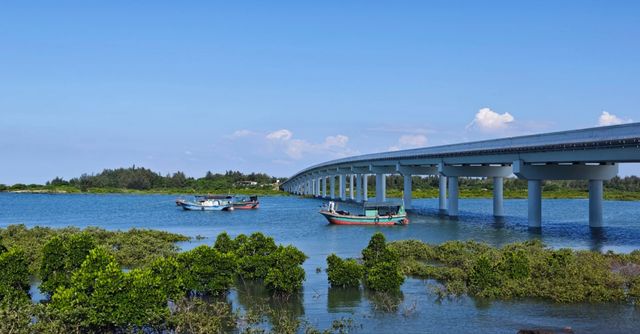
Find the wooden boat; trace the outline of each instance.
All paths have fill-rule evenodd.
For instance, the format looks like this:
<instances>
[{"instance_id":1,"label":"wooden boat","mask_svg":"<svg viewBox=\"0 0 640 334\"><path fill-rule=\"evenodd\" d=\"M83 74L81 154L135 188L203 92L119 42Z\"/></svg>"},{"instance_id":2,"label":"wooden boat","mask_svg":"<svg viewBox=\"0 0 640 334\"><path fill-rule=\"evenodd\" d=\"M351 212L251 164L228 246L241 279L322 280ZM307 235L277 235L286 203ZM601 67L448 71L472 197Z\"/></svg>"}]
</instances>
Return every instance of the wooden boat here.
<instances>
[{"instance_id":1,"label":"wooden boat","mask_svg":"<svg viewBox=\"0 0 640 334\"><path fill-rule=\"evenodd\" d=\"M347 211L339 210L334 202L329 202L328 206L319 211L331 224L342 225L405 225L409 223L403 204L399 203L382 202L376 203L365 203L363 206L363 214L353 214Z\"/></svg>"},{"instance_id":2,"label":"wooden boat","mask_svg":"<svg viewBox=\"0 0 640 334\"><path fill-rule=\"evenodd\" d=\"M176 205L181 206L184 210L195 211L230 211L235 210L231 202L227 200L221 199L207 198L207 196L195 196L195 201L189 201L182 199L176 200Z\"/></svg>"},{"instance_id":3,"label":"wooden boat","mask_svg":"<svg viewBox=\"0 0 640 334\"><path fill-rule=\"evenodd\" d=\"M176 205L184 208L187 210L202 210L201 205L203 203L207 204L204 210L214 210L208 208L212 206L204 202L208 201L218 202L219 203L213 206L222 205L231 205L232 209L244 210L257 209L259 205L258 197L254 195L249 196L235 195L195 195L195 201L187 201L183 199L176 199ZM227 210L223 208L222 210Z\"/></svg>"},{"instance_id":4,"label":"wooden boat","mask_svg":"<svg viewBox=\"0 0 640 334\"><path fill-rule=\"evenodd\" d=\"M242 210L246 210L257 209L259 206L258 196L234 196L232 203L234 209Z\"/></svg>"}]
</instances>

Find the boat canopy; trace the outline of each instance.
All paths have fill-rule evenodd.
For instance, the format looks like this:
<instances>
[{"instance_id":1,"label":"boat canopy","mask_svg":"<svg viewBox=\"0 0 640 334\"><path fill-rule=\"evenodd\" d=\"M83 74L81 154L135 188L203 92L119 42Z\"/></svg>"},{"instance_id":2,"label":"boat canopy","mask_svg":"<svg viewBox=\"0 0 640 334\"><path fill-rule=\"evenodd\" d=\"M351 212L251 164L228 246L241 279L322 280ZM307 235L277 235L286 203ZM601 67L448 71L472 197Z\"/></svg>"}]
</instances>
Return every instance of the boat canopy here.
<instances>
[{"instance_id":1,"label":"boat canopy","mask_svg":"<svg viewBox=\"0 0 640 334\"><path fill-rule=\"evenodd\" d=\"M391 202L367 202L363 204L364 208L364 216L373 216L394 215L399 214L404 212L403 206L403 202Z\"/></svg>"},{"instance_id":2,"label":"boat canopy","mask_svg":"<svg viewBox=\"0 0 640 334\"><path fill-rule=\"evenodd\" d=\"M396 207L403 206L403 202L391 201L386 201L384 202L366 202L362 205L366 208L386 207Z\"/></svg>"}]
</instances>

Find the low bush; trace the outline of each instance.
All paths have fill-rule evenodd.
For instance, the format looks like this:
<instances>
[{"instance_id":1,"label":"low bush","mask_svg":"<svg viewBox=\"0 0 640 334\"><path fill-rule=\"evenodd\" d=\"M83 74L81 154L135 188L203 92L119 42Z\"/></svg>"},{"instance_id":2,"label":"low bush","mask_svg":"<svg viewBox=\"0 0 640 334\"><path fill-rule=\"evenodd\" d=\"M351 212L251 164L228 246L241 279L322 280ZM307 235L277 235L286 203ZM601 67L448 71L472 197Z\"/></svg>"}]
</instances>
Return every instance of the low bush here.
<instances>
[{"instance_id":1,"label":"low bush","mask_svg":"<svg viewBox=\"0 0 640 334\"><path fill-rule=\"evenodd\" d=\"M225 293L232 286L237 269L237 261L235 255L231 253L222 253L214 248L205 245L201 245L188 252L182 253L178 255L179 269L182 273L182 281L187 291L198 294L218 294Z\"/></svg>"},{"instance_id":2,"label":"low bush","mask_svg":"<svg viewBox=\"0 0 640 334\"><path fill-rule=\"evenodd\" d=\"M327 270L328 280L332 287L359 287L362 278L364 273L364 269L362 265L358 264L356 260L352 259L342 259L334 254L332 254L327 257L327 262L328 266Z\"/></svg>"},{"instance_id":3,"label":"low bush","mask_svg":"<svg viewBox=\"0 0 640 334\"><path fill-rule=\"evenodd\" d=\"M305 278L305 272L301 265L308 258L304 253L293 246L280 246L269 256L268 261L270 265L264 280L266 287L274 293L287 295L295 292L300 289Z\"/></svg>"},{"instance_id":4,"label":"low bush","mask_svg":"<svg viewBox=\"0 0 640 334\"><path fill-rule=\"evenodd\" d=\"M634 292L634 284L640 275L639 259L635 253L627 254L600 253L589 251L576 251L568 249L548 249L539 241L535 240L519 243L514 243L498 248L475 242L449 241L438 246L422 245L415 241L398 241L391 244L391 248L404 251L399 264L404 274L437 280L443 284L448 293L456 295L467 293L472 296L496 299L528 298L539 298L559 302L614 302L638 300ZM424 252L431 247L434 252Z\"/></svg>"}]
</instances>

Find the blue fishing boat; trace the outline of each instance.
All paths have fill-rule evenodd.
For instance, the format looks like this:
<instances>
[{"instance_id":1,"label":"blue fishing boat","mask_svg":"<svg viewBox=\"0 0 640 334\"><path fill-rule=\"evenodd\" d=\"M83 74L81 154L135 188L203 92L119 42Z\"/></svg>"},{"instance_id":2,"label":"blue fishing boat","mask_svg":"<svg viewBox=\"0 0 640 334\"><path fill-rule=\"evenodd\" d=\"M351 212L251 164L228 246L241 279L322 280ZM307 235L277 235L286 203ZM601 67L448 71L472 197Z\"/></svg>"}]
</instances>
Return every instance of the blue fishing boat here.
<instances>
[{"instance_id":1,"label":"blue fishing boat","mask_svg":"<svg viewBox=\"0 0 640 334\"><path fill-rule=\"evenodd\" d=\"M181 207L185 210L194 211L233 211L234 209L232 202L230 200L219 198L209 198L206 196L195 196L195 200L191 201L180 199L176 200L176 205Z\"/></svg>"}]
</instances>

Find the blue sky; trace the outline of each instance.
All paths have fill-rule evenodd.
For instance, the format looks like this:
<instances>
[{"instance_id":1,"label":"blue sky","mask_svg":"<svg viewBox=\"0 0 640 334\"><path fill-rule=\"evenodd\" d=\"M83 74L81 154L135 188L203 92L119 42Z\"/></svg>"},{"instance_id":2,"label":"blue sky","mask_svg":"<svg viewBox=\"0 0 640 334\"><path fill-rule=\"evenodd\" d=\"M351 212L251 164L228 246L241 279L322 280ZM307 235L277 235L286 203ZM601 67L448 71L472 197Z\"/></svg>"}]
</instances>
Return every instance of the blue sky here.
<instances>
[{"instance_id":1,"label":"blue sky","mask_svg":"<svg viewBox=\"0 0 640 334\"><path fill-rule=\"evenodd\" d=\"M195 176L228 169L265 172L285 177L311 164L347 155L516 135L578 128L640 120L640 6L638 2L610 1L502 1L200 1L55 1L39 2L9 1L0 4L0 184L43 182L56 176L70 177L133 164L166 173L181 170ZM640 173L635 165L622 167L623 174Z\"/></svg>"}]
</instances>

